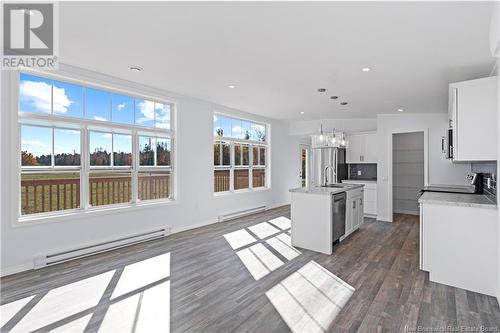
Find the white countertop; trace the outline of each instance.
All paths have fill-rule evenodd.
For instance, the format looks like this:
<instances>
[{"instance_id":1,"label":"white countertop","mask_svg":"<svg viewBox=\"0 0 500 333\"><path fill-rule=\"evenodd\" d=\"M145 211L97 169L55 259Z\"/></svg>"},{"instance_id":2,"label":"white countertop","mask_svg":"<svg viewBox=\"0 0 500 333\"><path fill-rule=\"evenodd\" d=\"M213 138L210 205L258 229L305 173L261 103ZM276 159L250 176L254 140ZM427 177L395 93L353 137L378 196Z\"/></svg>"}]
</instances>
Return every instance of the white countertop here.
<instances>
[{"instance_id":1,"label":"white countertop","mask_svg":"<svg viewBox=\"0 0 500 333\"><path fill-rule=\"evenodd\" d=\"M351 184L353 185L348 185L343 188L321 187L312 187L294 188L289 190L289 192L299 193L316 194L325 195L329 195L337 193L345 192L353 189L365 187L364 186L363 184Z\"/></svg>"},{"instance_id":2,"label":"white countertop","mask_svg":"<svg viewBox=\"0 0 500 333\"><path fill-rule=\"evenodd\" d=\"M375 183L376 185L377 181L378 180L353 180L347 179L349 180L344 180L341 182L346 183Z\"/></svg>"},{"instance_id":3,"label":"white countertop","mask_svg":"<svg viewBox=\"0 0 500 333\"><path fill-rule=\"evenodd\" d=\"M473 207L482 208L497 209L497 204L490 199L486 195L476 194L445 193L441 192L424 192L424 194L419 198L418 203L426 203L448 205L458 206Z\"/></svg>"}]
</instances>

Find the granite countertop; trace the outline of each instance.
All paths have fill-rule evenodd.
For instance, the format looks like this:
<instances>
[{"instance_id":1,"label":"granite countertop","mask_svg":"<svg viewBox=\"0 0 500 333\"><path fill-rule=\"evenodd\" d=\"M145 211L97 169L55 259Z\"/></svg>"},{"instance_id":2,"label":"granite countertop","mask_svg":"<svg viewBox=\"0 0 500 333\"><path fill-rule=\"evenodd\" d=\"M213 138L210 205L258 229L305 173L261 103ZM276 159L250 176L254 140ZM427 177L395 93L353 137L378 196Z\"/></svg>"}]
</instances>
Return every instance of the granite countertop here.
<instances>
[{"instance_id":1,"label":"granite countertop","mask_svg":"<svg viewBox=\"0 0 500 333\"><path fill-rule=\"evenodd\" d=\"M346 183L345 187L341 188L323 187L314 187L294 188L289 190L289 192L300 193L316 194L325 195L329 195L348 191L353 189L365 187L364 186L363 184L351 184L347 185Z\"/></svg>"},{"instance_id":2,"label":"granite countertop","mask_svg":"<svg viewBox=\"0 0 500 333\"><path fill-rule=\"evenodd\" d=\"M456 206L473 207L482 208L497 209L497 204L485 195L475 194L446 193L441 192L424 192L424 194L419 198L418 203L424 203L448 205Z\"/></svg>"},{"instance_id":3,"label":"granite countertop","mask_svg":"<svg viewBox=\"0 0 500 333\"><path fill-rule=\"evenodd\" d=\"M377 180L375 179L369 179L365 180L359 179L346 179L348 180L344 180L341 182L358 183L377 183Z\"/></svg>"}]
</instances>

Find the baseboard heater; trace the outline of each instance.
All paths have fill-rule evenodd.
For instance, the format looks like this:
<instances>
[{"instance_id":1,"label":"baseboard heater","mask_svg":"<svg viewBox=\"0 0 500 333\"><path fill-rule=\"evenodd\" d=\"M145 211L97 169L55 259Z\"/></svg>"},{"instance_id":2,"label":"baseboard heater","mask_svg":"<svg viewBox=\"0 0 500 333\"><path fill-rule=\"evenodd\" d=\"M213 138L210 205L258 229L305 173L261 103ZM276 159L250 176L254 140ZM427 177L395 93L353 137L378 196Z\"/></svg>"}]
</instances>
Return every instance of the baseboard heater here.
<instances>
[{"instance_id":1,"label":"baseboard heater","mask_svg":"<svg viewBox=\"0 0 500 333\"><path fill-rule=\"evenodd\" d=\"M37 256L34 260L34 268L37 269L84 257L120 248L151 240L158 239L164 237L170 233L170 228L164 228L148 232L125 237L106 242L99 243L87 246L69 250Z\"/></svg>"},{"instance_id":2,"label":"baseboard heater","mask_svg":"<svg viewBox=\"0 0 500 333\"><path fill-rule=\"evenodd\" d=\"M218 222L221 222L249 215L259 212L265 211L267 207L268 206L260 206L253 208L239 211L230 213L229 214L221 215L218 216Z\"/></svg>"}]
</instances>

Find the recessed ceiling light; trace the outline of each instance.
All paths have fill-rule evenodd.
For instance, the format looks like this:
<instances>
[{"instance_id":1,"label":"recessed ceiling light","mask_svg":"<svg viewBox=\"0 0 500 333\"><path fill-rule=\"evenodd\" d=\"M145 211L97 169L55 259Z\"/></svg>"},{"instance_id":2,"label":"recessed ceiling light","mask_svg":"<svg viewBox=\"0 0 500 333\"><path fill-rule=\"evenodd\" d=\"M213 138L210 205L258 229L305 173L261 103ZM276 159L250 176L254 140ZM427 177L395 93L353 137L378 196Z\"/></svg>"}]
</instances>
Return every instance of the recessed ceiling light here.
<instances>
[{"instance_id":1,"label":"recessed ceiling light","mask_svg":"<svg viewBox=\"0 0 500 333\"><path fill-rule=\"evenodd\" d=\"M233 89L237 86L234 85L228 85L228 88Z\"/></svg>"},{"instance_id":2,"label":"recessed ceiling light","mask_svg":"<svg viewBox=\"0 0 500 333\"><path fill-rule=\"evenodd\" d=\"M301 111L300 114L303 115L304 113L304 111Z\"/></svg>"},{"instance_id":3,"label":"recessed ceiling light","mask_svg":"<svg viewBox=\"0 0 500 333\"><path fill-rule=\"evenodd\" d=\"M338 96L330 96L330 99L334 99L332 100L338 99Z\"/></svg>"},{"instance_id":4,"label":"recessed ceiling light","mask_svg":"<svg viewBox=\"0 0 500 333\"><path fill-rule=\"evenodd\" d=\"M347 102L342 102L339 104L343 105L347 105L349 103Z\"/></svg>"},{"instance_id":5,"label":"recessed ceiling light","mask_svg":"<svg viewBox=\"0 0 500 333\"><path fill-rule=\"evenodd\" d=\"M368 72L372 70L372 68L370 67L363 67L361 70L364 72Z\"/></svg>"},{"instance_id":6,"label":"recessed ceiling light","mask_svg":"<svg viewBox=\"0 0 500 333\"><path fill-rule=\"evenodd\" d=\"M396 110L399 112L403 112L405 110L401 108L400 108Z\"/></svg>"},{"instance_id":7,"label":"recessed ceiling light","mask_svg":"<svg viewBox=\"0 0 500 333\"><path fill-rule=\"evenodd\" d=\"M318 92L326 92L326 89L324 88L318 88Z\"/></svg>"},{"instance_id":8,"label":"recessed ceiling light","mask_svg":"<svg viewBox=\"0 0 500 333\"><path fill-rule=\"evenodd\" d=\"M143 68L139 66L135 65L131 65L129 68L129 70L137 72L139 72L143 71Z\"/></svg>"}]
</instances>

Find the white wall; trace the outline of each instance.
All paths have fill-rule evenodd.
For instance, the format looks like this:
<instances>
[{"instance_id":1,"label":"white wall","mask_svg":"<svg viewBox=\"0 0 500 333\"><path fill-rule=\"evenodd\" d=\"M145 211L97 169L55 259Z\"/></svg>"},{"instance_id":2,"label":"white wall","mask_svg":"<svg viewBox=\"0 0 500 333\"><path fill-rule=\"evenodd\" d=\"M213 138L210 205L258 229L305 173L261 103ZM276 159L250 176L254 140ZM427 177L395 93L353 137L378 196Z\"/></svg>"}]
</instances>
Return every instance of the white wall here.
<instances>
[{"instance_id":1,"label":"white wall","mask_svg":"<svg viewBox=\"0 0 500 333\"><path fill-rule=\"evenodd\" d=\"M119 236L133 234L166 226L171 226L173 232L215 222L218 215L263 205L273 207L289 203L288 189L299 185L298 170L299 172L298 139L289 137L289 127L287 123L268 119L199 100L169 93L72 67L61 65L60 74L68 75L106 85L120 87L150 95L168 96L177 102L177 146L176 157L178 162L176 173L178 189L176 202L168 205L152 206L147 208L109 211L105 214L88 214L51 220L36 224L18 224L15 207L17 198L17 183L9 181L17 171L9 160L10 156L16 156L18 150L13 140L17 135L17 126L11 126L17 120L17 109L11 105L10 76L17 73L3 71L1 80L2 84L0 133L1 161L0 165L1 183L1 275L32 268L34 256L53 251L78 247L82 245L113 239ZM252 192L214 197L212 177L213 164L212 145L212 118L215 111L265 122L271 123L271 189Z\"/></svg>"},{"instance_id":2,"label":"white wall","mask_svg":"<svg viewBox=\"0 0 500 333\"><path fill-rule=\"evenodd\" d=\"M377 205L377 214L379 220L392 222L392 191L389 180L392 176L390 173L393 168L389 167L392 149L392 133L398 133L421 131L427 131L428 135L428 180L429 184L439 184L462 185L466 184L466 175L471 169L470 163L457 164L445 159L444 155L441 151L441 139L446 133L448 127L447 114L396 114L378 115L377 120L378 157L377 174L377 194L378 198Z\"/></svg>"}]
</instances>

